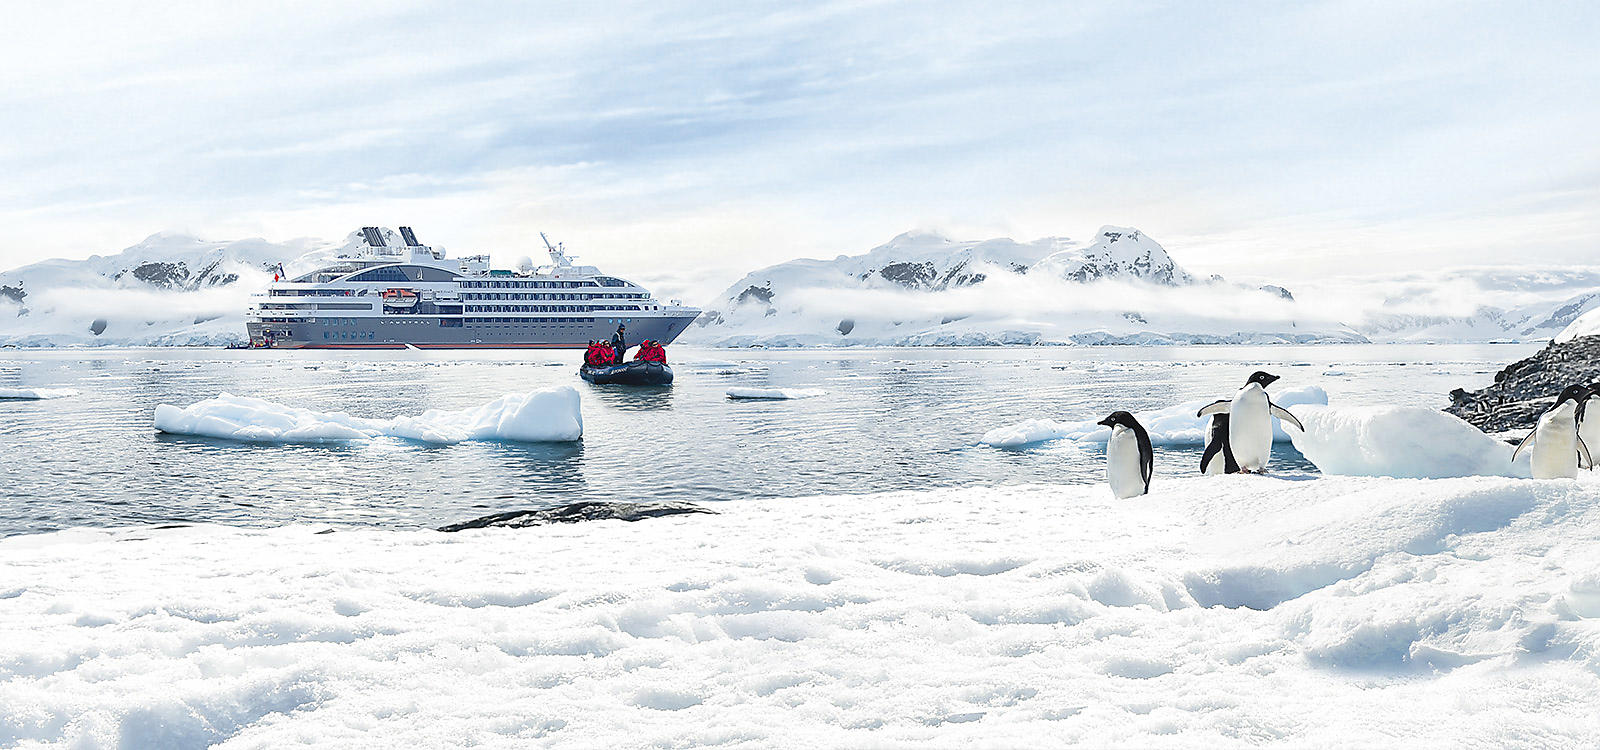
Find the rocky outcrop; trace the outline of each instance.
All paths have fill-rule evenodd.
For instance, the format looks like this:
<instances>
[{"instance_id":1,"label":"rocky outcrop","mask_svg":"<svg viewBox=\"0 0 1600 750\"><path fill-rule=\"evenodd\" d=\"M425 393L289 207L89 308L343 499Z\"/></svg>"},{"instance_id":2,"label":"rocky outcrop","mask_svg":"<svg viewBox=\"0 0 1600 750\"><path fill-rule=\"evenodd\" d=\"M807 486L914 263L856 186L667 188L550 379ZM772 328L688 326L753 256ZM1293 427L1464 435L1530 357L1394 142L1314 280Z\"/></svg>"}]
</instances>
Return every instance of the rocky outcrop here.
<instances>
[{"instance_id":1,"label":"rocky outcrop","mask_svg":"<svg viewBox=\"0 0 1600 750\"><path fill-rule=\"evenodd\" d=\"M1478 391L1454 390L1450 393L1451 405L1445 410L1490 433L1532 429L1541 413L1551 406L1559 393L1568 385L1593 383L1600 379L1600 337L1584 337L1565 343L1553 343L1533 356L1507 366L1495 375L1495 384Z\"/></svg>"},{"instance_id":2,"label":"rocky outcrop","mask_svg":"<svg viewBox=\"0 0 1600 750\"><path fill-rule=\"evenodd\" d=\"M574 523L583 521L608 520L636 521L658 517L683 514L711 514L715 512L687 502L626 503L590 501L570 504L550 509L509 511L441 527L440 531L449 532L492 527L520 528L558 523Z\"/></svg>"}]
</instances>

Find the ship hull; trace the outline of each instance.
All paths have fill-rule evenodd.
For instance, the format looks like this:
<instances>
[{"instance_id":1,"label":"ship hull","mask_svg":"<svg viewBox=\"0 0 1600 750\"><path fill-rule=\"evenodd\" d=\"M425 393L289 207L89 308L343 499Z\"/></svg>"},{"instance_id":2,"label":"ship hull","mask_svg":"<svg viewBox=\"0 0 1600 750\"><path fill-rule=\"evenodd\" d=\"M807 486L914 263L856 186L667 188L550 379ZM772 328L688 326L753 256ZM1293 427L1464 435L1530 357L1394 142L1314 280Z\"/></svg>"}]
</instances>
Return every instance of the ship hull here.
<instances>
[{"instance_id":1,"label":"ship hull","mask_svg":"<svg viewBox=\"0 0 1600 750\"><path fill-rule=\"evenodd\" d=\"M519 319L515 322L444 325L440 321L455 323L460 319L405 315L388 315L381 317L319 318L312 321L268 324L252 321L246 324L252 346L292 349L585 349L590 341L609 340L616 330L618 319L597 318L592 322L542 322L534 318ZM627 319L626 339L630 346L647 339L669 345L694 321L695 315L680 316L634 317Z\"/></svg>"}]
</instances>

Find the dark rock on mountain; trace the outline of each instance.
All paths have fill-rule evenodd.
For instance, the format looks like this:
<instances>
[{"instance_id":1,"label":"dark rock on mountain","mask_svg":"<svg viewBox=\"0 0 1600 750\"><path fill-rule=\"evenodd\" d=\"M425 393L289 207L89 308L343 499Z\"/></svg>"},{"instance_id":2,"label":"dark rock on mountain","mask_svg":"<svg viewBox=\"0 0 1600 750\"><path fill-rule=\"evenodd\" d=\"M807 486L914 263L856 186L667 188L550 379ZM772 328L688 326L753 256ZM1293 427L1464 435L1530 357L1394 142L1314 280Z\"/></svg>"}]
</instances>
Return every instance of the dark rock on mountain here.
<instances>
[{"instance_id":1,"label":"dark rock on mountain","mask_svg":"<svg viewBox=\"0 0 1600 750\"><path fill-rule=\"evenodd\" d=\"M12 286L0 285L0 298L9 299L20 304L27 295L20 283L16 286Z\"/></svg>"},{"instance_id":2,"label":"dark rock on mountain","mask_svg":"<svg viewBox=\"0 0 1600 750\"><path fill-rule=\"evenodd\" d=\"M1290 291L1282 286L1274 285L1264 285L1259 287L1260 290L1272 294L1289 301L1294 301L1294 297Z\"/></svg>"},{"instance_id":3,"label":"dark rock on mountain","mask_svg":"<svg viewBox=\"0 0 1600 750\"><path fill-rule=\"evenodd\" d=\"M494 514L464 522L440 527L439 531L450 532L493 527L519 528L559 523L574 523L583 521L608 520L638 521L648 518L684 514L711 514L715 512L687 502L628 503L622 502L591 502L576 503L549 509L512 511Z\"/></svg>"},{"instance_id":4,"label":"dark rock on mountain","mask_svg":"<svg viewBox=\"0 0 1600 750\"><path fill-rule=\"evenodd\" d=\"M1450 393L1451 405L1445 410L1490 433L1531 429L1543 411L1550 407L1561 391L1569 385L1593 383L1600 379L1600 337L1582 337L1566 343L1553 343L1533 356L1507 366L1495 375L1495 384L1478 391L1454 390Z\"/></svg>"},{"instance_id":5,"label":"dark rock on mountain","mask_svg":"<svg viewBox=\"0 0 1600 750\"><path fill-rule=\"evenodd\" d=\"M764 304L770 304L774 295L773 291L768 287L751 285L739 294L736 299L736 304L742 304L752 299L758 300Z\"/></svg>"}]
</instances>

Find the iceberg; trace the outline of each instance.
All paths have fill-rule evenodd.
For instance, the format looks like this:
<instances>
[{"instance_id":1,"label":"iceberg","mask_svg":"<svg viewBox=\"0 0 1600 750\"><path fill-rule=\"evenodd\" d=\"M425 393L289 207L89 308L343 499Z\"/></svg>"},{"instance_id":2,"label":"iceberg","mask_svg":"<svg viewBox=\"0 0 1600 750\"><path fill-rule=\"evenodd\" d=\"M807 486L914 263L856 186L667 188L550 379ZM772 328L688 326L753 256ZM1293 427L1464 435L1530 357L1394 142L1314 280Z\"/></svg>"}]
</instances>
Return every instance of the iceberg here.
<instances>
[{"instance_id":1,"label":"iceberg","mask_svg":"<svg viewBox=\"0 0 1600 750\"><path fill-rule=\"evenodd\" d=\"M1001 448L1018 448L1046 441L1062 439L1093 443L1104 443L1109 439L1110 429L1096 423L1104 414L1093 419L1069 422L1035 419L986 431L979 440L980 444ZM1153 445L1178 446L1189 445L1204 446L1205 432L1209 419L1196 417L1196 412L1216 399L1199 399L1156 410L1139 412L1134 415L1148 432ZM1307 405L1327 405L1327 392L1320 386L1312 385L1294 389L1286 389L1272 394L1273 402L1286 408ZM1278 420L1273 418L1275 442L1287 442L1291 438Z\"/></svg>"},{"instance_id":2,"label":"iceberg","mask_svg":"<svg viewBox=\"0 0 1600 750\"><path fill-rule=\"evenodd\" d=\"M429 410L420 415L380 419L358 417L342 412L321 412L227 393L184 407L163 404L155 407L154 422L157 430L167 433L256 442L284 442L317 443L368 440L385 436L439 444L450 444L468 441L561 442L581 440L583 429L579 395L573 387L563 386L526 393L506 395L475 408L460 410Z\"/></svg>"}]
</instances>

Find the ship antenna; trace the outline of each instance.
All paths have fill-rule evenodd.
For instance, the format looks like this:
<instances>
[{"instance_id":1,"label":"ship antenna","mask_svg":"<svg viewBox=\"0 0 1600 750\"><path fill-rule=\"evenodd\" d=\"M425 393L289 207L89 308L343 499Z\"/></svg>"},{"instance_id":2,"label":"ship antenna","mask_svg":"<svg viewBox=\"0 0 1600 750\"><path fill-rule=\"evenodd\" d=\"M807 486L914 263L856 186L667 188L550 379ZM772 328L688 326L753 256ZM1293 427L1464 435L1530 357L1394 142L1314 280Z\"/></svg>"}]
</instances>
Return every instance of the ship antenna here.
<instances>
[{"instance_id":1,"label":"ship antenna","mask_svg":"<svg viewBox=\"0 0 1600 750\"><path fill-rule=\"evenodd\" d=\"M541 238L544 242L555 266L560 267L565 267L570 265L570 261L564 250L564 244L558 245L553 245L545 234L546 233L540 232Z\"/></svg>"}]
</instances>

